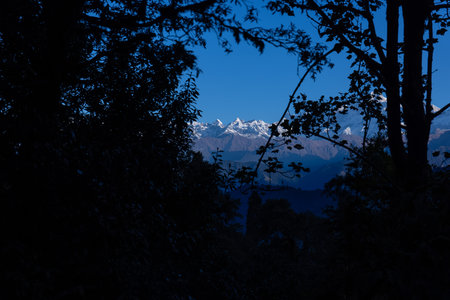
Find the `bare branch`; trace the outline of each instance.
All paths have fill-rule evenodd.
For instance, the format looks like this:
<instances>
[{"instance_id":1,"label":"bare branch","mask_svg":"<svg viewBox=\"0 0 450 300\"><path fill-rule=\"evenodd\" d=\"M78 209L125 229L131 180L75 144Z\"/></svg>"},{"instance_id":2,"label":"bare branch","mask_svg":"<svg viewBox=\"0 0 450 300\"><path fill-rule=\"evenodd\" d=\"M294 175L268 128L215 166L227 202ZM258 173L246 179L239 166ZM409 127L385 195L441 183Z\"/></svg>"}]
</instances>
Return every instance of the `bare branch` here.
<instances>
[{"instance_id":1,"label":"bare branch","mask_svg":"<svg viewBox=\"0 0 450 300\"><path fill-rule=\"evenodd\" d=\"M289 98L289 101L282 115L276 125L275 130L277 130L284 119L289 110L291 105L295 99L295 95L303 82L306 78L310 71L319 63L329 55L334 52L336 51L336 47L333 47L333 48L314 61L305 72L292 93ZM261 153L254 172L256 174L265 155L269 146L274 135L274 130L272 130L272 131L269 138L266 143L263 149L263 152Z\"/></svg>"},{"instance_id":2,"label":"bare branch","mask_svg":"<svg viewBox=\"0 0 450 300\"><path fill-rule=\"evenodd\" d=\"M439 110L437 112L433 113L431 118L432 120L444 112L450 107L450 103L447 104Z\"/></svg>"}]
</instances>

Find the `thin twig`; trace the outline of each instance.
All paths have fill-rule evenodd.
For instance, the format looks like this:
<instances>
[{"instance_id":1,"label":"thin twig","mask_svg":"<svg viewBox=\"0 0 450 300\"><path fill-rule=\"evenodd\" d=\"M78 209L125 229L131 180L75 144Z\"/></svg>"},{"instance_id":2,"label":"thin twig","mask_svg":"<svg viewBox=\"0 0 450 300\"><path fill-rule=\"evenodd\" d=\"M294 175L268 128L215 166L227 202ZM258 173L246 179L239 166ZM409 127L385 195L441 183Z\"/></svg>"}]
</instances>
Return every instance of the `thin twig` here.
<instances>
[{"instance_id":1,"label":"thin twig","mask_svg":"<svg viewBox=\"0 0 450 300\"><path fill-rule=\"evenodd\" d=\"M353 53L365 62L369 70L381 78L382 78L381 70L382 66L381 64L370 57L368 53L365 52L361 49L352 44L348 38L343 34L342 28L337 28L337 26L323 10L323 8L318 5L314 0L308 0L308 4L310 4L312 10L316 12L323 20L326 26L332 29L334 33L338 38L341 44L348 48L348 50Z\"/></svg>"},{"instance_id":2,"label":"thin twig","mask_svg":"<svg viewBox=\"0 0 450 300\"><path fill-rule=\"evenodd\" d=\"M303 82L309 73L318 63L324 59L329 55L335 51L336 51L336 47L333 47L333 48L315 60L313 64L311 64L302 77L298 83L296 87L292 93L289 98L289 101L282 115L276 125L275 130L274 130L272 130L269 138L266 143L260 156L254 171L255 175L256 175L265 154L266 153L272 139L274 135L274 133L279 127L281 123L284 119L289 110L291 105L295 99L295 95Z\"/></svg>"}]
</instances>

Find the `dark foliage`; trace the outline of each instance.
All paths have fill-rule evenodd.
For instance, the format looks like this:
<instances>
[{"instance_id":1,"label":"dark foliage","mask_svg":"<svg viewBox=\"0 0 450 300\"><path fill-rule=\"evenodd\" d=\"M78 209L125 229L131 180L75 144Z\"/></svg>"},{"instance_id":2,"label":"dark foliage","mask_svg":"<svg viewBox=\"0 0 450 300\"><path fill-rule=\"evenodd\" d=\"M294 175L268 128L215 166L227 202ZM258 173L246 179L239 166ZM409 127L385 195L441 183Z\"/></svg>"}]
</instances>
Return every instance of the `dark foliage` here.
<instances>
[{"instance_id":1,"label":"dark foliage","mask_svg":"<svg viewBox=\"0 0 450 300\"><path fill-rule=\"evenodd\" d=\"M287 137L298 134L322 138L346 148L346 141L340 139L336 132L340 129L336 121L336 117L351 110L357 110L361 112L366 130L372 124L376 122L380 130L386 130L388 146L394 163L395 171L394 181L401 185L408 185L407 190L413 190L423 178L430 176L430 169L427 162L427 146L431 122L450 106L446 104L440 111L432 111L432 95L434 64L434 48L438 41L436 35L443 35L450 21L448 10L450 5L448 1L409 1L405 2L393 0L379 1L346 1L299 0L291 1L268 1L267 8L274 13L285 14L303 15L316 24L317 33L334 52L345 56L351 63L352 71L349 75L350 83L348 91L335 97L322 97L316 101L304 95L295 98L293 93L289 102L296 109L289 122L277 125L285 127ZM386 99L386 113L383 117L378 98L383 95ZM349 150L354 153L359 152L363 157L367 139L365 131L362 151ZM377 25L383 21L385 25L387 34L381 34ZM383 15L382 21L375 16Z\"/></svg>"},{"instance_id":2,"label":"dark foliage","mask_svg":"<svg viewBox=\"0 0 450 300\"><path fill-rule=\"evenodd\" d=\"M432 108L433 47L438 41L434 36L444 34L449 23L449 1L331 1L311 0L285 1L268 1L267 7L271 12L298 16L303 14L317 26L318 34L333 47L331 51L344 55L351 61L353 70L349 76L350 84L348 91L337 96L311 99L306 95L295 96L305 76L310 72L308 68L290 98L286 109L280 121L272 127L272 136L285 136L287 143L293 143L297 135L320 138L347 149L351 155L346 175L335 179L327 185L328 194L336 199L337 207L329 209L331 248L328 244L333 263L328 265L335 299L447 299L450 295L446 282L449 281L449 246L450 234L448 224L449 168L433 169L427 162L427 147L432 120L449 108L449 103L436 112ZM346 114L350 109L361 112L365 130L361 147L352 146L340 135L339 114ZM376 13L382 13L386 20L387 36L378 35L375 25ZM379 135L369 139L367 129L372 121L378 125ZM380 101L381 95L386 96L386 113L384 114ZM278 161L267 159L274 167L268 171L280 169ZM269 141L260 152L263 154L274 145ZM310 298L321 298L315 289ZM295 111L289 116L291 104ZM325 238L324 233L319 233L320 238ZM279 126L284 130L278 134Z\"/></svg>"},{"instance_id":3,"label":"dark foliage","mask_svg":"<svg viewBox=\"0 0 450 300\"><path fill-rule=\"evenodd\" d=\"M188 123L196 119L200 113L193 107L198 93L192 76L182 82L183 75L195 67L195 58L186 46L213 25L213 18L204 17L213 10L224 8L223 3L214 1L166 4L159 1L30 1L4 2L0 14L0 77L1 129L0 182L2 235L1 258L1 298L48 299L97 298L101 299L124 298L186 299L200 293L202 282L195 281L202 269L209 274L218 273L212 266L221 257L219 234L234 230L231 223L237 203L219 193L216 170L198 155L191 152ZM220 20L227 16L226 10L214 16Z\"/></svg>"},{"instance_id":4,"label":"dark foliage","mask_svg":"<svg viewBox=\"0 0 450 300\"><path fill-rule=\"evenodd\" d=\"M423 182L417 187L422 193L400 190L398 186L393 186L381 174L395 175L392 159L378 147L373 146L368 149L367 158L380 169L376 171L363 160L354 158L345 176L334 179L327 186L328 193L337 200L337 207L328 211L335 237L336 253L334 268L342 279L342 284L336 292L343 297L354 299L385 299L389 298L408 299L447 299L450 295L447 283L450 279L449 266L450 234L448 195L450 194L449 169L437 170L432 174L431 182ZM377 171L383 170L382 174Z\"/></svg>"},{"instance_id":5,"label":"dark foliage","mask_svg":"<svg viewBox=\"0 0 450 300\"><path fill-rule=\"evenodd\" d=\"M330 231L328 231L327 220L316 216L310 213L295 213L286 200L267 200L264 204L255 192L249 199L249 206L247 218L247 271L244 278L251 294L251 299L287 299L324 297L333 295L334 287L329 286L334 283L330 278L331 274L326 268L332 246L330 242Z\"/></svg>"},{"instance_id":6,"label":"dark foliage","mask_svg":"<svg viewBox=\"0 0 450 300\"><path fill-rule=\"evenodd\" d=\"M328 210L328 218L294 212L285 200L262 201L256 193L250 197L245 234L235 223L238 202L220 192L238 184L249 184L253 172L239 170L229 181L220 164L220 151L215 164L207 164L200 155L191 151L188 124L200 115L194 106L198 93L191 71L195 71L195 56L188 50L191 45L204 45L203 33L214 29L227 52L230 48L224 36L228 31L237 42L245 40L261 50L268 43L299 54L301 65L309 67L314 77L327 63L324 46L314 45L305 33L292 27L267 30L257 27L246 30L231 13L230 1L72 0L20 0L3 3L0 13L0 214L2 239L0 249L0 299L92 299L331 299L438 299L450 296L447 284L450 280L449 168L432 171L424 161L423 146L430 122L437 114L430 111L431 99L421 97L423 91L411 86L420 70L410 70L419 56L413 45L417 35L408 36L402 53L397 39L388 41L386 56L371 26L371 15L383 5L380 1L332 1L318 4L314 1L269 1L267 7L272 11L292 15L298 10L315 14L321 35L335 44L331 51L345 51L356 57L349 92L327 100L311 101L304 95L289 99L297 115L291 122L283 122L284 136L294 139L296 133L315 137L328 128L325 138L353 153L346 175L335 179L327 187L329 195L337 199L337 206ZM387 127L388 139L364 137L363 149L357 149L336 138L339 128L336 115L350 109L361 110L365 121L376 120L381 129ZM439 34L444 34L449 16L437 14L445 5L417 4L405 3L405 22L412 26L411 18L420 17L419 33L440 21ZM370 95L373 91L388 94L388 120L380 113L380 104ZM428 17L407 11L415 4L425 6ZM406 121L407 147L397 138L402 132L401 119ZM256 21L255 8L247 6L246 22ZM280 161L266 159L269 171L279 170ZM400 74L404 77L404 97L398 94ZM387 0L387 5L396 11L398 20L399 3ZM365 18L368 31L355 25L361 17ZM431 94L430 76L422 88ZM404 69L400 69L397 58L405 55ZM430 37L427 50L431 57L434 40ZM419 114L419 127L413 124L414 113ZM401 177L411 170L420 171L411 176ZM305 171L300 162L292 168ZM397 79L387 78L391 70ZM422 159L413 164L414 157Z\"/></svg>"}]
</instances>

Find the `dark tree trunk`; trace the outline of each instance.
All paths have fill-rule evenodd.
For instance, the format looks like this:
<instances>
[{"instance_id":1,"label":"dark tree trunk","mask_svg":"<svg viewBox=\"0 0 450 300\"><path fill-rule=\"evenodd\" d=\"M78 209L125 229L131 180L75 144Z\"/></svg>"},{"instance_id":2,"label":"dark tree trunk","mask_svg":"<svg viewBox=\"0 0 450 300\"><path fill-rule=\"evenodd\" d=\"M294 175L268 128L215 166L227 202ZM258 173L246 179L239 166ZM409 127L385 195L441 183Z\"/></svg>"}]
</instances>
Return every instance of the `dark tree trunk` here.
<instances>
[{"instance_id":1,"label":"dark tree trunk","mask_svg":"<svg viewBox=\"0 0 450 300\"><path fill-rule=\"evenodd\" d=\"M384 84L386 88L387 104L387 126L389 146L394 163L399 174L398 175L402 176L401 173L405 166L405 151L402 138L401 127L400 93L399 72L398 50L399 12L399 6L396 0L388 0L387 5L386 17L387 19L387 50L386 61L384 62L383 69Z\"/></svg>"},{"instance_id":2,"label":"dark tree trunk","mask_svg":"<svg viewBox=\"0 0 450 300\"><path fill-rule=\"evenodd\" d=\"M407 173L411 176L412 184L416 184L427 175L427 144L428 140L424 104L424 94L422 78L422 64L423 38L425 27L425 21L428 13L429 5L429 1L417 0L412 1L403 1L403 8L404 32L404 75L402 95L405 120L407 127L408 164Z\"/></svg>"}]
</instances>

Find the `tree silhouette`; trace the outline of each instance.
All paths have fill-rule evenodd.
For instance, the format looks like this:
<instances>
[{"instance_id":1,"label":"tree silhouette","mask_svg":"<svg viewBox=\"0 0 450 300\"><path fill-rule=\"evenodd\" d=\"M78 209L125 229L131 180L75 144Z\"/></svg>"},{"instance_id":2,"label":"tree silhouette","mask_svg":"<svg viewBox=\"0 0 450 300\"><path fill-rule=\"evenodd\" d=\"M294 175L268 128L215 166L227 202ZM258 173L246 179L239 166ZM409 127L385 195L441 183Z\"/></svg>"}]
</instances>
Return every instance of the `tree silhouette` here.
<instances>
[{"instance_id":1,"label":"tree silhouette","mask_svg":"<svg viewBox=\"0 0 450 300\"><path fill-rule=\"evenodd\" d=\"M442 27L435 33L444 33L449 17L443 13L446 3L387 1L388 36L385 43L374 31L374 13L382 7L379 1L334 1L323 3L312 1L268 1L271 11L292 14L298 8L319 23L319 33L333 43L331 51L313 43L304 31L281 27L266 30L259 27L245 28L232 13L231 4L246 4L242 1L206 0L201 1L105 0L21 0L4 3L0 12L0 210L2 241L0 248L2 298L46 299L50 298L261 299L291 299L300 295L306 298L408 296L438 297L449 293L443 286L448 280L448 169L430 172L426 159L426 145L431 120L441 113L431 111L432 52L435 42L433 24ZM226 51L231 51L225 33L229 32L236 41L245 40L262 51L267 43L300 54L302 65L315 75L327 64L326 53L347 51L353 58L354 68L348 93L328 100L308 101L307 95L289 99L298 116L283 124L287 138L300 133L327 139L347 148L355 155L346 176L338 178L327 187L338 200L337 209L330 209L328 220L292 211L286 200L261 202L255 194L251 200L246 233L241 233L235 221L238 202L221 193L220 187L232 185L234 181L224 182L220 166L204 162L200 154L191 152L189 124L200 115L195 105L198 93L195 83L196 59L188 47L204 44L203 33L214 30ZM366 123L375 118L381 128L387 125L390 154L384 153L385 140L366 138L360 150L328 134L339 132L335 113L345 113L349 109L362 109ZM386 94L388 103L387 123L372 92ZM426 45L428 56L426 81L421 74L422 48ZM245 21L256 21L255 9L249 5ZM404 22L404 42L398 41L399 20ZM236 172L238 182L248 182L247 174ZM268 160L276 170L280 162ZM295 169L304 170L301 164L292 164ZM356 26L361 19L367 28ZM404 131L407 137L406 145L401 138ZM408 291L407 284L416 286Z\"/></svg>"},{"instance_id":2,"label":"tree silhouette","mask_svg":"<svg viewBox=\"0 0 450 300\"><path fill-rule=\"evenodd\" d=\"M188 299L200 294L201 282L196 281L201 270L213 275L217 258L223 256L219 246L221 233L235 232L234 220L236 201L222 195L218 188L218 176L215 169L190 150L190 132L188 124L199 116L199 112L194 106L198 93L193 76L188 74L195 71L195 57L188 47L203 42L201 35L210 29L231 30L234 25L226 1L90 1L72 0L67 2L23 0L5 3L0 13L0 85L1 163L0 180L2 236L1 281L7 287L0 292L2 298L127 298ZM224 293L232 291L234 286L223 286ZM225 29L218 21L228 24Z\"/></svg>"},{"instance_id":3,"label":"tree silhouette","mask_svg":"<svg viewBox=\"0 0 450 300\"><path fill-rule=\"evenodd\" d=\"M331 46L329 51L345 55L352 63L349 90L335 97L311 99L306 94L296 95L304 76L291 96L284 115L273 128L272 136L283 135L289 143L294 143L297 134L322 138L348 150L350 158L345 175L337 177L326 186L327 193L336 200L336 207L328 209L333 247L327 247L334 262L325 266L332 274L330 278L336 296L344 299L415 298L448 298L450 293L445 282L449 280L449 266L448 243L450 235L448 224L449 167L432 169L427 162L427 145L432 121L450 106L446 105L436 112L432 108L432 94L433 53L437 35L443 35L449 23L448 2L420 1L279 1L268 1L268 9L282 14L297 15L305 14L316 26L318 32ZM351 110L360 111L364 122L364 134L362 146L358 147L339 136L340 131L339 116ZM382 14L386 21L387 35L380 35L376 30L377 22L382 22L375 14ZM379 131L378 136L368 137L368 127L371 121L376 121ZM324 55L312 60L309 66L323 63ZM382 112L381 95L386 97L386 115ZM291 105L295 112L286 120ZM284 129L280 135L277 126ZM311 71L307 68L305 76Z\"/></svg>"},{"instance_id":4,"label":"tree silhouette","mask_svg":"<svg viewBox=\"0 0 450 300\"><path fill-rule=\"evenodd\" d=\"M447 2L439 3L432 1L412 1L404 2L392 0L384 1L287 1L268 1L267 7L272 11L291 15L304 13L316 24L319 35L333 46L332 50L346 56L352 63L353 70L349 77L351 82L348 92L327 100L323 98L318 101L307 101L307 96L298 97L298 102L293 105L298 116L290 124L286 123L288 133L321 136L337 141L337 135L321 135L321 129L326 129L336 134L340 128L336 123L336 114L345 113L350 109L361 110L367 126L372 118L379 122L382 128L386 126L390 153L396 169L395 184L407 184L408 188L413 189L424 181L430 173L427 161L427 146L431 121L450 106L445 106L439 111L433 112L431 101L434 45L438 42L435 34L444 34L449 21ZM379 13L384 15L386 20L387 35L381 35L376 30L376 25L383 20L374 16ZM375 98L383 93L387 100L386 120L380 114L380 106ZM426 67L422 68L424 53L426 53ZM342 147L346 143L338 142ZM403 27L403 35L399 30ZM292 98L290 103L295 102Z\"/></svg>"}]
</instances>

